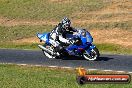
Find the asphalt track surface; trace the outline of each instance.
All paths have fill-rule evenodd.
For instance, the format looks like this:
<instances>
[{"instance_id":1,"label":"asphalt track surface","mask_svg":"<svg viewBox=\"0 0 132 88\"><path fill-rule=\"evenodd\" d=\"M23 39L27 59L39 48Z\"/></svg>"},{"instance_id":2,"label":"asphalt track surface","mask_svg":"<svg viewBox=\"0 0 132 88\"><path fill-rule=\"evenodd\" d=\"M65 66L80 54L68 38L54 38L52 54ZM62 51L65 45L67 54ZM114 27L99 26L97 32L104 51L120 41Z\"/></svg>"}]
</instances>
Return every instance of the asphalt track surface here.
<instances>
[{"instance_id":1,"label":"asphalt track surface","mask_svg":"<svg viewBox=\"0 0 132 88\"><path fill-rule=\"evenodd\" d=\"M91 69L108 70L128 71L131 72L132 70L132 55L111 55L105 54L100 56L100 60L96 61L88 61L84 59L75 57L72 57L64 60L60 59L50 59L44 56L41 50L34 51L30 50L21 50L5 49L0 49L0 63L4 63L21 64L38 65L49 66L70 67L76 68L77 67L81 66L87 69Z\"/></svg>"}]
</instances>

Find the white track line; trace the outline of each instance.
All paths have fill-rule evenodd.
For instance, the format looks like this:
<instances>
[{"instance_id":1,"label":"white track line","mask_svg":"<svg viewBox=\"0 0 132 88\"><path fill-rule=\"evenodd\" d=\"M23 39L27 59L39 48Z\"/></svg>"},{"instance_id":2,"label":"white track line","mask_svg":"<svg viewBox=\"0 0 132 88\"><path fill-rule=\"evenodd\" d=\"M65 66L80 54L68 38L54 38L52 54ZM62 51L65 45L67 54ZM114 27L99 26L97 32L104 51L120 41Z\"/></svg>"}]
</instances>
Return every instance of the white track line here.
<instances>
[{"instance_id":1,"label":"white track line","mask_svg":"<svg viewBox=\"0 0 132 88\"><path fill-rule=\"evenodd\" d=\"M59 66L46 66L48 67L57 68Z\"/></svg>"},{"instance_id":2,"label":"white track line","mask_svg":"<svg viewBox=\"0 0 132 88\"><path fill-rule=\"evenodd\" d=\"M42 65L36 65L34 66L40 67L42 67ZM33 66L35 65L31 65Z\"/></svg>"},{"instance_id":3,"label":"white track line","mask_svg":"<svg viewBox=\"0 0 132 88\"><path fill-rule=\"evenodd\" d=\"M90 71L91 70L91 71L95 70L99 70L98 69L86 69Z\"/></svg>"},{"instance_id":4,"label":"white track line","mask_svg":"<svg viewBox=\"0 0 132 88\"><path fill-rule=\"evenodd\" d=\"M68 69L73 67L61 67L63 68L67 68Z\"/></svg>"},{"instance_id":5,"label":"white track line","mask_svg":"<svg viewBox=\"0 0 132 88\"><path fill-rule=\"evenodd\" d=\"M114 71L112 70L101 70L104 71Z\"/></svg>"},{"instance_id":6,"label":"white track line","mask_svg":"<svg viewBox=\"0 0 132 88\"><path fill-rule=\"evenodd\" d=\"M24 66L28 66L26 65L31 66L44 67L59 68L64 68L69 69L73 68L74 69L73 67L64 67L54 66L50 66L38 65L25 64L17 64L15 65ZM97 70L102 71L111 71L115 72L126 73L124 72L131 74L132 74L132 72L120 71L110 70L106 70L94 69L85 69L91 71ZM12 64L13 65L15 63L0 63L1 64Z\"/></svg>"},{"instance_id":7,"label":"white track line","mask_svg":"<svg viewBox=\"0 0 132 88\"><path fill-rule=\"evenodd\" d=\"M16 65L26 66L28 64L18 64Z\"/></svg>"},{"instance_id":8,"label":"white track line","mask_svg":"<svg viewBox=\"0 0 132 88\"><path fill-rule=\"evenodd\" d=\"M115 71L117 72L124 73L126 71Z\"/></svg>"},{"instance_id":9,"label":"white track line","mask_svg":"<svg viewBox=\"0 0 132 88\"><path fill-rule=\"evenodd\" d=\"M132 72L127 72L131 74L132 74Z\"/></svg>"}]
</instances>

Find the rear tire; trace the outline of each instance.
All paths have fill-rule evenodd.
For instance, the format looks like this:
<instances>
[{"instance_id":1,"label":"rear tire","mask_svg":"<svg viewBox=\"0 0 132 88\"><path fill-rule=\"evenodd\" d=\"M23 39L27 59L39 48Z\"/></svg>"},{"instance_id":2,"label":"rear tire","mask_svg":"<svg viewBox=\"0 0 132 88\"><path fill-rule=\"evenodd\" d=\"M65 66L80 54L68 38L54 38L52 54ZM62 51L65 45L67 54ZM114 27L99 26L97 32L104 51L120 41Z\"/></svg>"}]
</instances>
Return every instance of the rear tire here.
<instances>
[{"instance_id":1,"label":"rear tire","mask_svg":"<svg viewBox=\"0 0 132 88\"><path fill-rule=\"evenodd\" d=\"M87 60L91 61L95 61L99 59L100 54L98 49L95 47L95 48L91 50L90 54L89 55L87 51L86 50L83 54L83 57Z\"/></svg>"}]
</instances>

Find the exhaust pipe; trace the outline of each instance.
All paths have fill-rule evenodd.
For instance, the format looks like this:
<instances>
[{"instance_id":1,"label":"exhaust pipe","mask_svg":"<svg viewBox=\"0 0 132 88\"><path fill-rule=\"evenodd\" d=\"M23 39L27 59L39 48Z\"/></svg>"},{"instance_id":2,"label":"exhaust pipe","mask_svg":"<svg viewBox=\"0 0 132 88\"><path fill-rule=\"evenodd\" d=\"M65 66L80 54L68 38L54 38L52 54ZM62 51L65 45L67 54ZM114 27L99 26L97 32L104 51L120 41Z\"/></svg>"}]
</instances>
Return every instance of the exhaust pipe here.
<instances>
[{"instance_id":1,"label":"exhaust pipe","mask_svg":"<svg viewBox=\"0 0 132 88\"><path fill-rule=\"evenodd\" d=\"M52 55L55 54L50 50L41 45L38 45L39 48Z\"/></svg>"},{"instance_id":2,"label":"exhaust pipe","mask_svg":"<svg viewBox=\"0 0 132 88\"><path fill-rule=\"evenodd\" d=\"M48 49L41 45L38 45L39 48L52 55L55 55L60 56L56 53L55 53L52 51Z\"/></svg>"}]
</instances>

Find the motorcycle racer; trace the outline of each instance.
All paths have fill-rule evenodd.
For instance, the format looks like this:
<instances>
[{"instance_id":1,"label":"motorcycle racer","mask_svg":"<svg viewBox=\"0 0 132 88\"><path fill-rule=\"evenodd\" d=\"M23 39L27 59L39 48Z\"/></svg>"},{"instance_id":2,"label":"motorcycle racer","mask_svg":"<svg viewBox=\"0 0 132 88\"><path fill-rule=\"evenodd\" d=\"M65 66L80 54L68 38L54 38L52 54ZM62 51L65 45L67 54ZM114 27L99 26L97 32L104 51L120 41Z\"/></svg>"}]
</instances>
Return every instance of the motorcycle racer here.
<instances>
[{"instance_id":1,"label":"motorcycle racer","mask_svg":"<svg viewBox=\"0 0 132 88\"><path fill-rule=\"evenodd\" d=\"M77 30L72 27L71 26L71 21L66 17L64 17L60 23L52 30L50 34L50 39L51 43L55 48L56 46L55 51L60 52L62 51L60 50L63 50L62 46L69 44L70 44L71 41L66 38L67 33L68 34L72 34L77 31Z\"/></svg>"},{"instance_id":2,"label":"motorcycle racer","mask_svg":"<svg viewBox=\"0 0 132 88\"><path fill-rule=\"evenodd\" d=\"M37 36L40 40L41 43L43 40L44 44L42 45L38 45L39 48L42 49L43 54L47 57L50 58L54 58L59 59L57 58L65 59L70 56L74 56L81 57L85 58L85 59L90 61L94 61L98 59L99 59L100 54L98 49L93 43L93 38L89 32L87 30L83 29L79 29L79 28L75 30L70 26L71 22L66 18L62 20L62 22L57 25L52 31L52 32L45 33L41 34L42 33L37 33ZM67 44L69 45L66 45Z\"/></svg>"}]
</instances>

